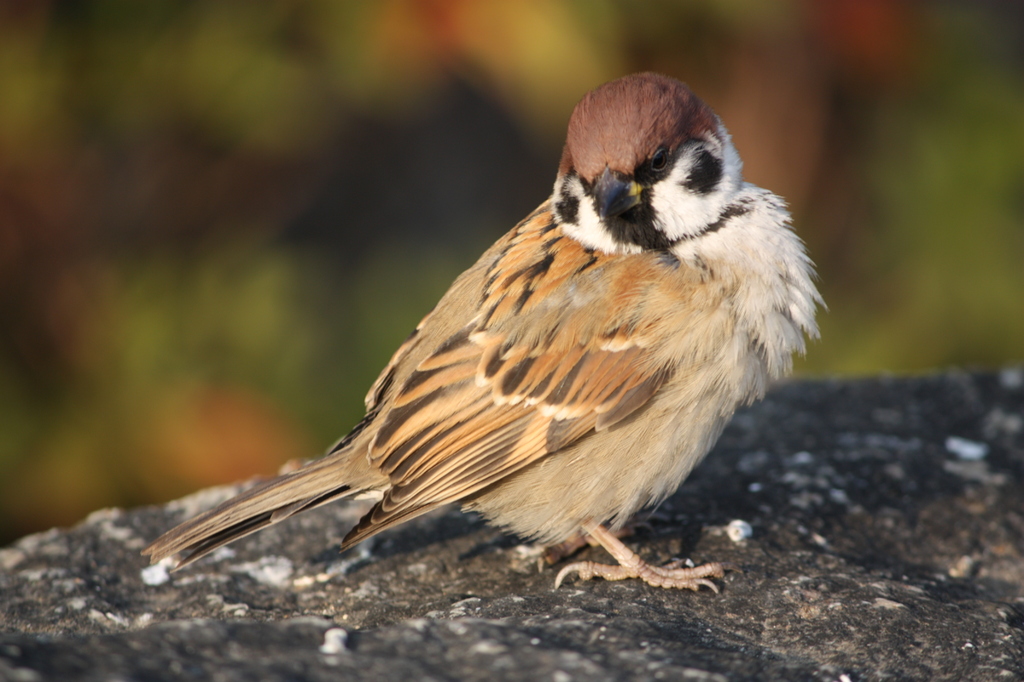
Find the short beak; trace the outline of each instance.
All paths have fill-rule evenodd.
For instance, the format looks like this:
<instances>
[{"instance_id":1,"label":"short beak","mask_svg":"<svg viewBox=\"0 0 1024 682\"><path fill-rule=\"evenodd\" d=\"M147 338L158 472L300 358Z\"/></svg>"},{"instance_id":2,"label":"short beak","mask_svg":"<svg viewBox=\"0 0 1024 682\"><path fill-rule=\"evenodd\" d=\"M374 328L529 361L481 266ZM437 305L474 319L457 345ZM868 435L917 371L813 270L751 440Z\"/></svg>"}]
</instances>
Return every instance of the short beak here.
<instances>
[{"instance_id":1,"label":"short beak","mask_svg":"<svg viewBox=\"0 0 1024 682\"><path fill-rule=\"evenodd\" d=\"M599 214L602 219L612 216L618 216L639 203L642 189L640 185L631 179L622 179L617 174L606 167L595 186L594 191Z\"/></svg>"}]
</instances>

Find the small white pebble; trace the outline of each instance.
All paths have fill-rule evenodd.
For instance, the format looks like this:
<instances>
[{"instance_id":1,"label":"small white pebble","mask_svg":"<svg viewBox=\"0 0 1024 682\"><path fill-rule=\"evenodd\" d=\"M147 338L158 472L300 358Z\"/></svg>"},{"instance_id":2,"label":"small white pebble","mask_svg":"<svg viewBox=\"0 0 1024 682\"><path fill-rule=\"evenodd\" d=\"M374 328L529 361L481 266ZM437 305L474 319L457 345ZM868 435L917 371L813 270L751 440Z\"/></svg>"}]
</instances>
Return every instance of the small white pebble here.
<instances>
[{"instance_id":1,"label":"small white pebble","mask_svg":"<svg viewBox=\"0 0 1024 682\"><path fill-rule=\"evenodd\" d=\"M293 572L292 562L287 557L273 556L266 556L254 562L246 562L231 567L231 571L238 573L245 573L258 582L265 585L281 588L288 586Z\"/></svg>"},{"instance_id":2,"label":"small white pebble","mask_svg":"<svg viewBox=\"0 0 1024 682\"><path fill-rule=\"evenodd\" d=\"M111 621L122 627L127 627L131 624L126 617L110 612L106 612L106 617Z\"/></svg>"},{"instance_id":3,"label":"small white pebble","mask_svg":"<svg viewBox=\"0 0 1024 682\"><path fill-rule=\"evenodd\" d=\"M14 568L26 558L25 553L20 550L13 548L7 548L5 549L0 549L0 569L10 570Z\"/></svg>"},{"instance_id":4,"label":"small white pebble","mask_svg":"<svg viewBox=\"0 0 1024 682\"><path fill-rule=\"evenodd\" d=\"M236 554L234 548L223 546L210 553L208 561L212 563L228 560L235 558Z\"/></svg>"},{"instance_id":5,"label":"small white pebble","mask_svg":"<svg viewBox=\"0 0 1024 682\"><path fill-rule=\"evenodd\" d=\"M38 672L29 668L21 667L10 667L5 665L4 671L7 676L3 679L13 682L42 682L43 678Z\"/></svg>"},{"instance_id":6,"label":"small white pebble","mask_svg":"<svg viewBox=\"0 0 1024 682\"><path fill-rule=\"evenodd\" d=\"M948 570L949 576L955 578L964 578L969 577L974 569L976 562L972 557L965 555L959 558Z\"/></svg>"},{"instance_id":7,"label":"small white pebble","mask_svg":"<svg viewBox=\"0 0 1024 682\"><path fill-rule=\"evenodd\" d=\"M791 459L792 464L801 465L810 464L814 462L814 456L810 453L806 451L801 451L794 454Z\"/></svg>"},{"instance_id":8,"label":"small white pebble","mask_svg":"<svg viewBox=\"0 0 1024 682\"><path fill-rule=\"evenodd\" d=\"M1004 389L1013 390L1020 389L1024 384L1024 368L1007 368L1002 370L999 375L1000 384Z\"/></svg>"},{"instance_id":9,"label":"small white pebble","mask_svg":"<svg viewBox=\"0 0 1024 682\"><path fill-rule=\"evenodd\" d=\"M746 539L751 537L753 532L750 524L744 520L734 519L726 526L726 533L733 542L738 543Z\"/></svg>"},{"instance_id":10,"label":"small white pebble","mask_svg":"<svg viewBox=\"0 0 1024 682\"><path fill-rule=\"evenodd\" d=\"M352 556L332 563L328 572L332 572L338 575L346 575L368 561L371 556L368 551L362 550L360 545L356 551L352 552Z\"/></svg>"},{"instance_id":11,"label":"small white pebble","mask_svg":"<svg viewBox=\"0 0 1024 682\"><path fill-rule=\"evenodd\" d=\"M297 589L305 589L319 582L317 576L308 576L302 576L293 580L292 585Z\"/></svg>"},{"instance_id":12,"label":"small white pebble","mask_svg":"<svg viewBox=\"0 0 1024 682\"><path fill-rule=\"evenodd\" d=\"M829 496L832 501L841 504L848 505L850 501L844 489L832 488L829 491Z\"/></svg>"},{"instance_id":13,"label":"small white pebble","mask_svg":"<svg viewBox=\"0 0 1024 682\"><path fill-rule=\"evenodd\" d=\"M537 544L521 544L513 547L513 552L520 557L530 559L541 556L545 551L545 547Z\"/></svg>"},{"instance_id":14,"label":"small white pebble","mask_svg":"<svg viewBox=\"0 0 1024 682\"><path fill-rule=\"evenodd\" d=\"M760 492L763 488L762 484L758 482L753 482L748 485L748 491L754 493Z\"/></svg>"},{"instance_id":15,"label":"small white pebble","mask_svg":"<svg viewBox=\"0 0 1024 682\"><path fill-rule=\"evenodd\" d=\"M318 648L322 654L332 655L341 653L347 650L347 644L348 634L345 629L338 627L332 627L324 632L324 643Z\"/></svg>"},{"instance_id":16,"label":"small white pebble","mask_svg":"<svg viewBox=\"0 0 1024 682\"><path fill-rule=\"evenodd\" d=\"M151 586L156 586L164 584L170 580L170 576L166 564L162 561L141 570L141 578L144 584Z\"/></svg>"},{"instance_id":17,"label":"small white pebble","mask_svg":"<svg viewBox=\"0 0 1024 682\"><path fill-rule=\"evenodd\" d=\"M989 453L989 446L985 443L973 441L955 436L946 437L945 446L947 450L962 460L974 461L982 459Z\"/></svg>"},{"instance_id":18,"label":"small white pebble","mask_svg":"<svg viewBox=\"0 0 1024 682\"><path fill-rule=\"evenodd\" d=\"M491 655L491 656L500 654L505 652L508 648L499 643L491 640L482 640L472 645L468 651L472 654Z\"/></svg>"},{"instance_id":19,"label":"small white pebble","mask_svg":"<svg viewBox=\"0 0 1024 682\"><path fill-rule=\"evenodd\" d=\"M405 625L421 633L426 631L430 624L430 622L425 618L417 618L406 621Z\"/></svg>"}]
</instances>

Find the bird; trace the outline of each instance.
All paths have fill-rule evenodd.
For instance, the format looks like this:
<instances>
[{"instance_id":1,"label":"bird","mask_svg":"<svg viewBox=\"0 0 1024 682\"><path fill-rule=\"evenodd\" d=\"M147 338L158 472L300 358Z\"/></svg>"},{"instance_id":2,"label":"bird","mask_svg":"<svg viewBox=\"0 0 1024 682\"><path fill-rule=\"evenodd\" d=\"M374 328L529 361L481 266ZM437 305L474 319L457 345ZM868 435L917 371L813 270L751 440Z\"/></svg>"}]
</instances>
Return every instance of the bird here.
<instances>
[{"instance_id":1,"label":"bird","mask_svg":"<svg viewBox=\"0 0 1024 682\"><path fill-rule=\"evenodd\" d=\"M694 566L648 564L621 541L620 532L638 511L657 504L674 492L715 443L736 408L762 398L770 381L791 371L792 357L819 335L814 316L823 302L815 286L816 272L781 197L743 180L741 160L720 117L681 81L649 71L621 77L587 92L571 113L552 194L461 274L395 353L365 397L366 415L321 458L256 486L170 530L142 551L154 562L186 552L175 564L179 569L223 545L299 513L342 498L368 495L375 503L342 540L343 549L445 504L456 503L519 537L552 545L580 535L605 548L618 564L583 561L565 566L555 579L556 588L567 578L639 579L654 587L718 591L714 582L731 566L720 561Z\"/></svg>"}]
</instances>

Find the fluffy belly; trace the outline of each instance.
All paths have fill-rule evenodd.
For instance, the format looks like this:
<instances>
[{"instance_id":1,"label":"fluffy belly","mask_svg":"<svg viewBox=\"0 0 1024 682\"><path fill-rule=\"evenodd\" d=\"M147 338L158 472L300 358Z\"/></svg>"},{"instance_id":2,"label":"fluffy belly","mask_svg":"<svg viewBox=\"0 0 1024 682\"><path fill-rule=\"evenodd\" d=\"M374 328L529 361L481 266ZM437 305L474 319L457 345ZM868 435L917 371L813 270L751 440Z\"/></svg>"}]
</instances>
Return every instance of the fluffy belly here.
<instances>
[{"instance_id":1,"label":"fluffy belly","mask_svg":"<svg viewBox=\"0 0 1024 682\"><path fill-rule=\"evenodd\" d=\"M606 523L613 528L623 525L641 508L660 501L673 493L714 444L737 405L747 399L751 382L739 376L718 373L704 381L687 380L666 387L641 414L636 414L605 431L590 434L574 445L540 460L466 501L463 507L480 512L491 521L522 536L548 543L560 542L579 532L582 526L591 522Z\"/></svg>"}]
</instances>

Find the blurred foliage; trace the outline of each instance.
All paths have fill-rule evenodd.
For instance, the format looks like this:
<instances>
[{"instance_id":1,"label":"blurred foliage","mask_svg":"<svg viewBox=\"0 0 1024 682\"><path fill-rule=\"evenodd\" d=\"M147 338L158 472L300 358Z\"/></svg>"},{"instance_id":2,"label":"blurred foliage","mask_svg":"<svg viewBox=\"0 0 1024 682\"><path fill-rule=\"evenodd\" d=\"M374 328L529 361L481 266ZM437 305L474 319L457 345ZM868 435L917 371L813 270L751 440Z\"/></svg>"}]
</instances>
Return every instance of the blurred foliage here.
<instances>
[{"instance_id":1,"label":"blurred foliage","mask_svg":"<svg viewBox=\"0 0 1024 682\"><path fill-rule=\"evenodd\" d=\"M92 0L75 3L0 3L0 539L75 520L98 506L146 503L274 469L287 459L311 457L359 419L362 396L393 350L475 255L545 197L554 175L564 124L575 101L590 87L625 73L652 68L686 80L722 114L746 163L747 178L786 197L819 268L829 311L820 316L823 338L797 366L804 373L908 372L949 365L1001 365L1024 357L1024 12L1015 0L920 2L889 0L648 0L520 0L242 1Z\"/></svg>"}]
</instances>

